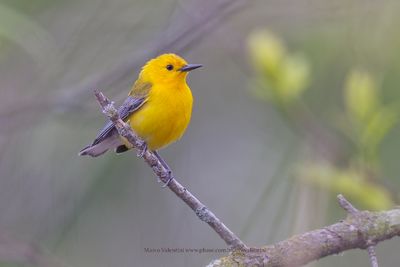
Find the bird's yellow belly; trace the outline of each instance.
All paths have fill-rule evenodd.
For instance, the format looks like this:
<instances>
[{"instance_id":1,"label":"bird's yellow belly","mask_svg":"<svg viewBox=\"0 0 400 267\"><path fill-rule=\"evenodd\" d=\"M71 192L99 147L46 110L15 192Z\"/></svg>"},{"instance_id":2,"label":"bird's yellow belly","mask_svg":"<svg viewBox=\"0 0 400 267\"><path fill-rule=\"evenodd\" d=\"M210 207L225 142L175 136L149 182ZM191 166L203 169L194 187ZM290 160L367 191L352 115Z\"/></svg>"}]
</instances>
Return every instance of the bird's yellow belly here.
<instances>
[{"instance_id":1,"label":"bird's yellow belly","mask_svg":"<svg viewBox=\"0 0 400 267\"><path fill-rule=\"evenodd\" d=\"M184 92L184 95L173 95L176 97L150 97L146 103L137 111L132 114L129 118L130 125L137 135L146 141L148 149L155 150L162 148L179 139L185 131L190 121L192 108L192 97L189 89L188 92Z\"/></svg>"}]
</instances>

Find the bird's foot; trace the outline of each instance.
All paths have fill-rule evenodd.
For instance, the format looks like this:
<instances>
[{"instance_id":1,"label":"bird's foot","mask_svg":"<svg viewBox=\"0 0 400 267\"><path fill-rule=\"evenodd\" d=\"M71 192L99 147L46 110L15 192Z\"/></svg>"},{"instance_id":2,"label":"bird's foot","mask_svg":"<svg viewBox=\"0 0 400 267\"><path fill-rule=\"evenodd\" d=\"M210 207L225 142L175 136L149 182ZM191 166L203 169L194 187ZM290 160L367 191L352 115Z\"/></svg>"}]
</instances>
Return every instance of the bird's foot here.
<instances>
[{"instance_id":1,"label":"bird's foot","mask_svg":"<svg viewBox=\"0 0 400 267\"><path fill-rule=\"evenodd\" d=\"M168 186L168 185L174 178L171 168L168 165L158 153L157 151L153 151L154 154L157 158L161 164L165 169L167 172L166 178L168 178L166 182L161 186L164 188ZM158 179L158 182L164 182L160 179Z\"/></svg>"},{"instance_id":2,"label":"bird's foot","mask_svg":"<svg viewBox=\"0 0 400 267\"><path fill-rule=\"evenodd\" d=\"M168 174L168 179L162 186L162 188L164 188L168 186L170 182L174 179L174 176L173 176L171 171L169 169Z\"/></svg>"},{"instance_id":3,"label":"bird's foot","mask_svg":"<svg viewBox=\"0 0 400 267\"><path fill-rule=\"evenodd\" d=\"M137 157L143 158L143 157L147 150L147 146L146 142L143 142L140 147L138 147L139 149L138 150Z\"/></svg>"},{"instance_id":4,"label":"bird's foot","mask_svg":"<svg viewBox=\"0 0 400 267\"><path fill-rule=\"evenodd\" d=\"M165 176L166 182L162 181L165 179L163 178L163 180L158 177L157 180L159 183L163 183L164 184L160 187L164 188L167 187L170 182L174 179L174 176L171 169L167 169L167 174Z\"/></svg>"}]
</instances>

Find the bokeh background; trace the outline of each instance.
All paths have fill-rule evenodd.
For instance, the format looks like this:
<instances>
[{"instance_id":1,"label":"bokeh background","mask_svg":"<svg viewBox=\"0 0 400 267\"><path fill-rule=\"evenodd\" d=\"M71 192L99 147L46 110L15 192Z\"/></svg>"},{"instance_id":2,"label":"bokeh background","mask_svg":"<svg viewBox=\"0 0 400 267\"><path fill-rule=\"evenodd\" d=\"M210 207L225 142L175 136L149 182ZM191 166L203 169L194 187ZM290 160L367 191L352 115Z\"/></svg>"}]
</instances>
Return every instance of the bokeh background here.
<instances>
[{"instance_id":1,"label":"bokeh background","mask_svg":"<svg viewBox=\"0 0 400 267\"><path fill-rule=\"evenodd\" d=\"M338 0L183 1L105 0L0 0L0 266L69 266L73 267L144 266L203 266L225 253L178 252L174 253L146 252L145 249L225 249L224 242L168 189L162 189L150 169L131 152L120 155L109 153L95 159L77 156L78 150L91 141L105 121L93 96L93 89L98 88L120 105L144 62L162 52L176 52L192 63L201 63L205 67L190 74L188 81L196 98L191 125L181 141L161 151L182 184L186 186L249 245L257 246L274 243L295 234L336 222L346 216L336 203L335 194L342 193L358 207L373 210L389 209L398 203L400 134L399 122L400 44L400 1ZM331 256L308 266L368 266L368 257L365 251L350 251L338 256ZM377 251L381 266L398 266L400 241L395 239L379 244Z\"/></svg>"}]
</instances>

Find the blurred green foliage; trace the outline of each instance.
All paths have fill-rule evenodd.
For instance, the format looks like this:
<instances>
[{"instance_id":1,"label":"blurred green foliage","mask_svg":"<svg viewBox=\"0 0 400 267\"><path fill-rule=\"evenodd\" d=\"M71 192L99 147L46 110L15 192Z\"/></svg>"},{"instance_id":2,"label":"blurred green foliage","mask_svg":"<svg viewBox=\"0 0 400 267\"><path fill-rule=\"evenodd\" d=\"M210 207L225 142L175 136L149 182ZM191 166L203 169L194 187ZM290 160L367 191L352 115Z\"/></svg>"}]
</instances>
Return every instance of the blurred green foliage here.
<instances>
[{"instance_id":1,"label":"blurred green foliage","mask_svg":"<svg viewBox=\"0 0 400 267\"><path fill-rule=\"evenodd\" d=\"M349 73L344 86L345 111L339 124L339 130L343 130L354 144L355 149L346 160L348 167L343 169L335 161L327 162L319 159L313 162L303 162L298 175L303 180L323 188L336 194L341 193L347 196L366 209L377 210L388 209L394 205L394 196L383 184L379 184L379 168L377 164L379 160L379 147L385 137L398 121L399 117L399 111L395 105L385 105L381 103L378 84L371 74L359 69L353 69ZM258 97L271 101L279 108L285 109L287 105L302 101L300 97L307 87L311 78L310 67L306 58L297 54L290 54L284 45L282 40L267 30L252 32L248 39L249 54L253 64L258 82L255 93ZM286 113L289 117L288 124L308 115L304 109L296 109L296 113ZM307 120L313 120L312 124L320 123L315 116ZM294 129L299 127L298 121ZM305 128L305 132L313 130Z\"/></svg>"},{"instance_id":2,"label":"blurred green foliage","mask_svg":"<svg viewBox=\"0 0 400 267\"><path fill-rule=\"evenodd\" d=\"M379 160L379 147L385 137L398 121L399 110L396 104L382 104L381 97L379 93L379 88L376 81L372 77L372 75L364 71L355 69L349 74L345 85L344 96L346 107L346 111L344 115L346 123L343 128L348 135L358 148L357 155L362 160L366 161L365 163L373 164L375 160Z\"/></svg>"},{"instance_id":3,"label":"blurred green foliage","mask_svg":"<svg viewBox=\"0 0 400 267\"><path fill-rule=\"evenodd\" d=\"M356 125L364 123L369 120L371 116L378 107L379 103L378 94L377 90L378 90L376 83L369 74L363 71L357 70L353 70L348 76L345 86L345 99L348 115Z\"/></svg>"},{"instance_id":4,"label":"blurred green foliage","mask_svg":"<svg viewBox=\"0 0 400 267\"><path fill-rule=\"evenodd\" d=\"M253 32L249 37L248 42L250 57L257 73L258 74L256 78L258 86L256 92L260 96L271 100L278 105L289 105L300 97L304 90L306 90L309 83L310 75L310 67L308 62L302 54L298 53L292 54L288 53L286 48L280 39L270 32L266 30Z\"/></svg>"},{"instance_id":5,"label":"blurred green foliage","mask_svg":"<svg viewBox=\"0 0 400 267\"><path fill-rule=\"evenodd\" d=\"M391 193L388 189L376 182L369 180L368 179L363 172L353 168L342 169L333 166L328 163L313 162L309 163L305 163L299 170L299 177L305 181L316 185L336 194L342 194L348 197L350 201L354 201L361 209L376 210L384 210L392 208L394 204Z\"/></svg>"}]
</instances>

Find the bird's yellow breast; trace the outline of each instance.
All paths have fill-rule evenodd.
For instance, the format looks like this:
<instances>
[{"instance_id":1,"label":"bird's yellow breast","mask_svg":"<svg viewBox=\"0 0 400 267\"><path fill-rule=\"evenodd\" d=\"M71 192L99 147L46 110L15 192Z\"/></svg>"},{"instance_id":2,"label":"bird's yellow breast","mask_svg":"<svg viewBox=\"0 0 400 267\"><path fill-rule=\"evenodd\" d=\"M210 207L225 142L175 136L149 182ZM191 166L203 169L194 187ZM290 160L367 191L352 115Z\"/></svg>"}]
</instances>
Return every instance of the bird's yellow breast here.
<instances>
[{"instance_id":1,"label":"bird's yellow breast","mask_svg":"<svg viewBox=\"0 0 400 267\"><path fill-rule=\"evenodd\" d=\"M160 149L177 140L183 135L190 121L191 117L193 99L190 89L185 82L183 83L174 83L167 86L153 85L150 91L147 99L145 103L140 109L135 112L128 118L131 126L136 133L146 142L149 149L154 150Z\"/></svg>"}]
</instances>

